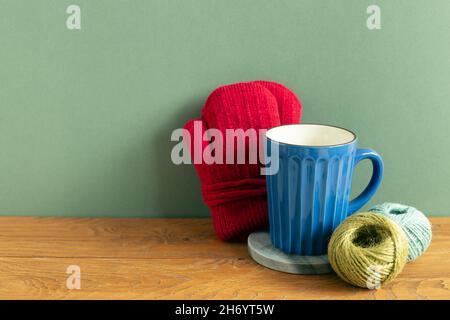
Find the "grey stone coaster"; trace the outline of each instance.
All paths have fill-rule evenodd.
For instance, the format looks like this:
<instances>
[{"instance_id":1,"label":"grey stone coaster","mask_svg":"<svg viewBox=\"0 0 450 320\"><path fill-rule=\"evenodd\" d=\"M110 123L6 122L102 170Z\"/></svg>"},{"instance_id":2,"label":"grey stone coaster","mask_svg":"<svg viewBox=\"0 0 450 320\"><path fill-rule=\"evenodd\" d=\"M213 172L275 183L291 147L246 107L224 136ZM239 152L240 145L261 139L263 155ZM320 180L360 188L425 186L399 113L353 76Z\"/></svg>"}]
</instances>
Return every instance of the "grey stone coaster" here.
<instances>
[{"instance_id":1,"label":"grey stone coaster","mask_svg":"<svg viewBox=\"0 0 450 320\"><path fill-rule=\"evenodd\" d=\"M331 273L332 269L326 255L316 256L303 256L283 253L284 252L272 246L269 234L268 232L254 232L248 236L248 248L250 256L258 263L268 268L279 271L295 274L322 274Z\"/></svg>"}]
</instances>

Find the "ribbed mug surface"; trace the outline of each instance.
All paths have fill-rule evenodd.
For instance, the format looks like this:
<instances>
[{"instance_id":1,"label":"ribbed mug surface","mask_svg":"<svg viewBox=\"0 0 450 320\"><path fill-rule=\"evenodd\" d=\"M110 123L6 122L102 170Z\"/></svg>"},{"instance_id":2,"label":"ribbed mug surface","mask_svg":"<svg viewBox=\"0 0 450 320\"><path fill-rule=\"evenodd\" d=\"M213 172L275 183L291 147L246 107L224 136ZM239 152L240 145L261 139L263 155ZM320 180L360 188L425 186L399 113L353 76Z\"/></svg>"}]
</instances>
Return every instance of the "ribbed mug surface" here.
<instances>
[{"instance_id":1,"label":"ribbed mug surface","mask_svg":"<svg viewBox=\"0 0 450 320\"><path fill-rule=\"evenodd\" d=\"M266 138L267 155L269 158L274 147L278 147L278 155L279 165L278 172L266 176L267 186L270 232L272 244L283 251L289 253L303 255L319 255L326 254L328 243L332 233L347 216L362 207L374 194L381 180L383 169L382 159L375 151L368 149L357 149L357 137L347 144L320 147L316 146L311 147L280 143ZM366 157L373 161L374 173L371 181L365 191L351 203L349 200L351 188L352 175L355 164Z\"/></svg>"}]
</instances>

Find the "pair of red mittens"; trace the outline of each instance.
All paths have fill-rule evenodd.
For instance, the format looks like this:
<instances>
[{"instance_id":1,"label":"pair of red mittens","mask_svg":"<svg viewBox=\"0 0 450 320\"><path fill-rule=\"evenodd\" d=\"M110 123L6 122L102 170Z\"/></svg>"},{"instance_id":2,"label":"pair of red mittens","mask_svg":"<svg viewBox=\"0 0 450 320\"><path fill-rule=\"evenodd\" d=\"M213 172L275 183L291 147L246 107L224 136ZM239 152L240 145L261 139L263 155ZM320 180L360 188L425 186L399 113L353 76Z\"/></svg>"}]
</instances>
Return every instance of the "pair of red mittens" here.
<instances>
[{"instance_id":1,"label":"pair of red mittens","mask_svg":"<svg viewBox=\"0 0 450 320\"><path fill-rule=\"evenodd\" d=\"M255 129L258 133L260 129L268 129L281 125L299 123L301 114L301 103L293 92L285 86L274 82L264 81L254 81L223 86L213 91L208 98L201 112L201 119L190 120L184 127L194 137L196 128L200 126L202 137L207 129L218 129L222 134L224 147L223 164L208 164L204 162L194 164L202 185L202 192L204 201L211 209L215 231L220 239L226 241L238 241L245 240L250 233L257 230L266 229L268 225L267 203L265 185L265 177L260 174L261 164L249 164L247 160L246 164L226 164L226 150L225 143L226 129ZM195 139L188 139L191 143L191 157L194 161L194 151L201 152L208 148L210 142L203 141L201 147L194 147ZM249 149L246 143L245 148Z\"/></svg>"}]
</instances>

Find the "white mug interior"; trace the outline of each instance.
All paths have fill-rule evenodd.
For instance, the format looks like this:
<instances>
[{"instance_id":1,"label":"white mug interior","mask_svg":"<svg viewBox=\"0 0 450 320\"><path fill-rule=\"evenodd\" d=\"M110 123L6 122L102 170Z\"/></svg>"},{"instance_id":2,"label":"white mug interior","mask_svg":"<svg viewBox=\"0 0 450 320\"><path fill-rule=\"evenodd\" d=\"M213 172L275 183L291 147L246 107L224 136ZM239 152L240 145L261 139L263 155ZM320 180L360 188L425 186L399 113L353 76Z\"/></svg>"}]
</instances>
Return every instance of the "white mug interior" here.
<instances>
[{"instance_id":1,"label":"white mug interior","mask_svg":"<svg viewBox=\"0 0 450 320\"><path fill-rule=\"evenodd\" d=\"M347 144L352 142L356 139L356 135L352 132L346 129L327 125L313 124L293 124L291 125L285 125L272 128L266 132L266 137L271 140L280 143L301 146L321 147L328 146L334 146Z\"/></svg>"}]
</instances>

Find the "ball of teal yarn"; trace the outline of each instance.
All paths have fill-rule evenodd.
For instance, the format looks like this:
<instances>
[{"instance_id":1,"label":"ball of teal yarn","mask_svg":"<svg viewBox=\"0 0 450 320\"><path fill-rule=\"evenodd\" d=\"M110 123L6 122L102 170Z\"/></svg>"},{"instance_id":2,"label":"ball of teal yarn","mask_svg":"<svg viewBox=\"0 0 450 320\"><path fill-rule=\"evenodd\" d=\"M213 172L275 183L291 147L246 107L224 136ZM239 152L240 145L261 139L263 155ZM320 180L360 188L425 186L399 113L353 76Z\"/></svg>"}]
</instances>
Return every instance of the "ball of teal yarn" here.
<instances>
[{"instance_id":1,"label":"ball of teal yarn","mask_svg":"<svg viewBox=\"0 0 450 320\"><path fill-rule=\"evenodd\" d=\"M383 203L372 208L368 211L379 213L395 221L404 231L408 239L409 250L408 251L408 261L416 260L428 247L432 238L432 231L430 222L426 216L420 211L413 207L395 203Z\"/></svg>"}]
</instances>

